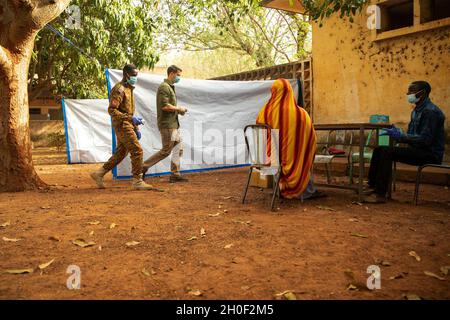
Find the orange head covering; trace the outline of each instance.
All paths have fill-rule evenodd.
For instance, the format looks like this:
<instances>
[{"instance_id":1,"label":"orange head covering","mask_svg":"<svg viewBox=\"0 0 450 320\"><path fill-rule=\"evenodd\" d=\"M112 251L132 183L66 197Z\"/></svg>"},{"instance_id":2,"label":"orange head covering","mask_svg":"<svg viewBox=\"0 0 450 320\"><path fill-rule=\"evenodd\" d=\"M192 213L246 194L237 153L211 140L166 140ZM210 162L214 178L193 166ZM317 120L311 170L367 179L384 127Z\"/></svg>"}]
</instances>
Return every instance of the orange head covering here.
<instances>
[{"instance_id":1,"label":"orange head covering","mask_svg":"<svg viewBox=\"0 0 450 320\"><path fill-rule=\"evenodd\" d=\"M284 198L295 198L300 196L305 190L310 179L310 174L314 159L316 150L316 136L311 119L306 111L297 105L293 90L288 80L284 79L279 79L274 82L271 90L272 94L270 99L260 111L257 118L257 124L264 124L268 125L273 129L279 129L279 157L281 168L280 189Z\"/></svg>"}]
</instances>

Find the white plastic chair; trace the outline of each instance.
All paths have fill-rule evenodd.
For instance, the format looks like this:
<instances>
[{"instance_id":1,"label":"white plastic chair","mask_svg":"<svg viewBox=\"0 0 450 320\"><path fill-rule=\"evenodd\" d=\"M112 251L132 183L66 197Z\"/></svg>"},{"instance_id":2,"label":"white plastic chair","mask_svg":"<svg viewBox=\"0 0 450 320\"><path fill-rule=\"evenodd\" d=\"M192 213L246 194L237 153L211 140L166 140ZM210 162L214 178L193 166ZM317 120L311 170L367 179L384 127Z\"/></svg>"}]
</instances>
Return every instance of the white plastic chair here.
<instances>
[{"instance_id":1,"label":"white plastic chair","mask_svg":"<svg viewBox=\"0 0 450 320\"><path fill-rule=\"evenodd\" d=\"M244 204L246 198L253 170L256 169L260 170L262 175L273 175L274 179L273 194L271 204L271 209L273 212L276 197L279 196L279 182L281 174L281 168L279 160L279 130L272 129L267 125L258 125L247 125L244 129L244 133L246 145L250 160L250 166L247 183L245 189L242 201ZM268 155L268 140L271 136L270 158Z\"/></svg>"}]
</instances>

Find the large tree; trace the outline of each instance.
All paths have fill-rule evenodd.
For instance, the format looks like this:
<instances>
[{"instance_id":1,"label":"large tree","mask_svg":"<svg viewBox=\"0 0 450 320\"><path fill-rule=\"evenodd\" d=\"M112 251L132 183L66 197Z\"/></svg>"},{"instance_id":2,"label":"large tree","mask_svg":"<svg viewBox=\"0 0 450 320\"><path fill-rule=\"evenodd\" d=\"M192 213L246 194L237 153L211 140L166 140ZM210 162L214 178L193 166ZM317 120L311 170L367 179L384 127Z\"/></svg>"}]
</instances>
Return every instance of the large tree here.
<instances>
[{"instance_id":1,"label":"large tree","mask_svg":"<svg viewBox=\"0 0 450 320\"><path fill-rule=\"evenodd\" d=\"M18 191L36 188L45 185L35 172L32 161L29 127L28 96L27 90L29 65L33 50L35 38L39 31L49 22L56 18L68 5L71 0L0 0L0 191Z\"/></svg>"},{"instance_id":2,"label":"large tree","mask_svg":"<svg viewBox=\"0 0 450 320\"><path fill-rule=\"evenodd\" d=\"M259 5L259 1L253 0L166 0L161 2L159 12L166 22L165 28L160 31L159 42L164 49L178 49L194 51L201 51L223 49L231 50L240 55L244 55L251 58L257 67L263 67L281 63L294 61L307 55L304 44L310 30L310 25L306 16L294 15L283 12L264 8Z\"/></svg>"}]
</instances>

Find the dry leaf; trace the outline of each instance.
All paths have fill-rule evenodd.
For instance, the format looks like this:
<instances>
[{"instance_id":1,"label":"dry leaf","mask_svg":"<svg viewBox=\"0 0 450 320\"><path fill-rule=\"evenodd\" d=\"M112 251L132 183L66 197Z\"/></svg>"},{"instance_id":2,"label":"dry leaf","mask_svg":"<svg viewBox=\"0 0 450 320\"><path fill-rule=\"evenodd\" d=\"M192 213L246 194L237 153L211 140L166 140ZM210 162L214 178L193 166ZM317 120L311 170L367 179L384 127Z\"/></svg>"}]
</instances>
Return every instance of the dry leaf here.
<instances>
[{"instance_id":1,"label":"dry leaf","mask_svg":"<svg viewBox=\"0 0 450 320\"><path fill-rule=\"evenodd\" d=\"M187 241L197 240L197 237L196 236L192 236L192 237L187 239Z\"/></svg>"},{"instance_id":2,"label":"dry leaf","mask_svg":"<svg viewBox=\"0 0 450 320\"><path fill-rule=\"evenodd\" d=\"M98 247L99 252L100 251L102 251L102 246L100 244Z\"/></svg>"},{"instance_id":3,"label":"dry leaf","mask_svg":"<svg viewBox=\"0 0 450 320\"><path fill-rule=\"evenodd\" d=\"M215 213L217 214L209 214L210 217L217 217L222 214L219 212Z\"/></svg>"},{"instance_id":4,"label":"dry leaf","mask_svg":"<svg viewBox=\"0 0 450 320\"><path fill-rule=\"evenodd\" d=\"M419 295L413 294L404 294L403 297L407 300L422 300L421 297L417 296Z\"/></svg>"},{"instance_id":5,"label":"dry leaf","mask_svg":"<svg viewBox=\"0 0 450 320\"><path fill-rule=\"evenodd\" d=\"M54 236L51 236L47 239L54 241L60 242L61 241L58 237Z\"/></svg>"},{"instance_id":6,"label":"dry leaf","mask_svg":"<svg viewBox=\"0 0 450 320\"><path fill-rule=\"evenodd\" d=\"M10 226L10 221L8 221L0 225L0 227L4 228L8 226Z\"/></svg>"},{"instance_id":7,"label":"dry leaf","mask_svg":"<svg viewBox=\"0 0 450 320\"><path fill-rule=\"evenodd\" d=\"M448 275L448 271L450 270L450 266L444 266L440 268L441 273L446 276Z\"/></svg>"},{"instance_id":8,"label":"dry leaf","mask_svg":"<svg viewBox=\"0 0 450 320\"><path fill-rule=\"evenodd\" d=\"M226 209L223 210L224 213L228 213L228 210Z\"/></svg>"},{"instance_id":9,"label":"dry leaf","mask_svg":"<svg viewBox=\"0 0 450 320\"><path fill-rule=\"evenodd\" d=\"M42 206L39 208L46 210L46 209L50 209L52 207L48 206Z\"/></svg>"},{"instance_id":10,"label":"dry leaf","mask_svg":"<svg viewBox=\"0 0 450 320\"><path fill-rule=\"evenodd\" d=\"M94 246L95 244L95 242L86 242L85 240L81 239L76 239L72 241L72 243L80 247L86 248L87 247Z\"/></svg>"},{"instance_id":11,"label":"dry leaf","mask_svg":"<svg viewBox=\"0 0 450 320\"><path fill-rule=\"evenodd\" d=\"M52 261L46 262L48 263L41 264L37 267L40 267L38 268L42 270L46 268L51 265L54 261L55 259L50 260Z\"/></svg>"},{"instance_id":12,"label":"dry leaf","mask_svg":"<svg viewBox=\"0 0 450 320\"><path fill-rule=\"evenodd\" d=\"M391 266L391 263L387 261L381 261L381 265L384 266Z\"/></svg>"},{"instance_id":13,"label":"dry leaf","mask_svg":"<svg viewBox=\"0 0 450 320\"><path fill-rule=\"evenodd\" d=\"M231 199L234 197L230 196L223 196L222 198L225 200Z\"/></svg>"},{"instance_id":14,"label":"dry leaf","mask_svg":"<svg viewBox=\"0 0 450 320\"><path fill-rule=\"evenodd\" d=\"M444 278L439 276L434 273L428 271L424 271L425 276L426 275L440 280L443 281L446 279Z\"/></svg>"},{"instance_id":15,"label":"dry leaf","mask_svg":"<svg viewBox=\"0 0 450 320\"><path fill-rule=\"evenodd\" d=\"M3 237L2 240L8 242L17 242L22 240L23 239L19 239L11 238Z\"/></svg>"},{"instance_id":16,"label":"dry leaf","mask_svg":"<svg viewBox=\"0 0 450 320\"><path fill-rule=\"evenodd\" d=\"M275 296L279 298L283 298L287 300L297 300L297 298L293 290L287 290L280 293L275 294Z\"/></svg>"},{"instance_id":17,"label":"dry leaf","mask_svg":"<svg viewBox=\"0 0 450 320\"><path fill-rule=\"evenodd\" d=\"M202 292L199 290L191 290L187 293L190 295L197 296L202 296Z\"/></svg>"},{"instance_id":18,"label":"dry leaf","mask_svg":"<svg viewBox=\"0 0 450 320\"><path fill-rule=\"evenodd\" d=\"M116 227L118 225L114 223L111 223L109 227L109 229L112 229Z\"/></svg>"},{"instance_id":19,"label":"dry leaf","mask_svg":"<svg viewBox=\"0 0 450 320\"><path fill-rule=\"evenodd\" d=\"M398 274L389 278L391 280L405 278L408 273L404 273L402 272Z\"/></svg>"},{"instance_id":20,"label":"dry leaf","mask_svg":"<svg viewBox=\"0 0 450 320\"><path fill-rule=\"evenodd\" d=\"M141 271L145 276L149 277L150 275L150 274L144 267Z\"/></svg>"},{"instance_id":21,"label":"dry leaf","mask_svg":"<svg viewBox=\"0 0 450 320\"><path fill-rule=\"evenodd\" d=\"M224 246L224 249L229 249L234 246L233 245L233 244L228 244Z\"/></svg>"},{"instance_id":22,"label":"dry leaf","mask_svg":"<svg viewBox=\"0 0 450 320\"><path fill-rule=\"evenodd\" d=\"M18 274L33 273L34 269L8 269L10 270L5 270L4 273L14 274Z\"/></svg>"},{"instance_id":23,"label":"dry leaf","mask_svg":"<svg viewBox=\"0 0 450 320\"><path fill-rule=\"evenodd\" d=\"M368 238L368 236L361 234L356 233L352 233L351 236L355 237L364 238Z\"/></svg>"},{"instance_id":24,"label":"dry leaf","mask_svg":"<svg viewBox=\"0 0 450 320\"><path fill-rule=\"evenodd\" d=\"M331 211L336 211L336 210L330 207L321 205L319 205L315 207L319 208L317 209Z\"/></svg>"},{"instance_id":25,"label":"dry leaf","mask_svg":"<svg viewBox=\"0 0 450 320\"><path fill-rule=\"evenodd\" d=\"M127 246L129 247L138 245L139 244L141 243L136 241L130 241L132 242L127 242L126 245Z\"/></svg>"},{"instance_id":26,"label":"dry leaf","mask_svg":"<svg viewBox=\"0 0 450 320\"><path fill-rule=\"evenodd\" d=\"M355 286L356 285L350 284L349 285L347 288L347 290L352 291L356 291L360 290Z\"/></svg>"},{"instance_id":27,"label":"dry leaf","mask_svg":"<svg viewBox=\"0 0 450 320\"><path fill-rule=\"evenodd\" d=\"M246 291L247 290L251 289L250 288L250 286L241 286L241 289Z\"/></svg>"},{"instance_id":28,"label":"dry leaf","mask_svg":"<svg viewBox=\"0 0 450 320\"><path fill-rule=\"evenodd\" d=\"M349 221L352 222L358 222L358 219L350 218Z\"/></svg>"},{"instance_id":29,"label":"dry leaf","mask_svg":"<svg viewBox=\"0 0 450 320\"><path fill-rule=\"evenodd\" d=\"M88 222L89 225L98 225L102 222L98 221L94 221L92 222Z\"/></svg>"},{"instance_id":30,"label":"dry leaf","mask_svg":"<svg viewBox=\"0 0 450 320\"><path fill-rule=\"evenodd\" d=\"M200 233L201 236L204 237L206 236L206 232L204 228L201 228Z\"/></svg>"},{"instance_id":31,"label":"dry leaf","mask_svg":"<svg viewBox=\"0 0 450 320\"><path fill-rule=\"evenodd\" d=\"M413 257L419 262L421 261L421 257L414 251L410 251L409 254L409 255Z\"/></svg>"},{"instance_id":32,"label":"dry leaf","mask_svg":"<svg viewBox=\"0 0 450 320\"><path fill-rule=\"evenodd\" d=\"M89 234L89 236L93 236L94 235L94 231L91 231Z\"/></svg>"}]
</instances>

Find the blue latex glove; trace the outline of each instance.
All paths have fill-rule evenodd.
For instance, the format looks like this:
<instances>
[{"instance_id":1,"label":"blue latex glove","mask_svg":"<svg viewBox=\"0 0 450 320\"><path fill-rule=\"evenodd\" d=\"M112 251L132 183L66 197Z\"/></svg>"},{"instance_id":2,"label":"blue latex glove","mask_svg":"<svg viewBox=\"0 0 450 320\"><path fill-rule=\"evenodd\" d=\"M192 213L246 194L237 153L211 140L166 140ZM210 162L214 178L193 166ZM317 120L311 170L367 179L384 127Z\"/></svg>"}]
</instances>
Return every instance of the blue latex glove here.
<instances>
[{"instance_id":1,"label":"blue latex glove","mask_svg":"<svg viewBox=\"0 0 450 320\"><path fill-rule=\"evenodd\" d=\"M386 129L382 129L385 131L381 133L380 132L380 136L386 136L386 135L391 137L396 140L399 140L403 135L402 131L398 128L394 126L391 126L393 127Z\"/></svg>"},{"instance_id":2,"label":"blue latex glove","mask_svg":"<svg viewBox=\"0 0 450 320\"><path fill-rule=\"evenodd\" d=\"M136 135L138 140L140 140L142 136L141 132L139 130L135 130Z\"/></svg>"},{"instance_id":3,"label":"blue latex glove","mask_svg":"<svg viewBox=\"0 0 450 320\"><path fill-rule=\"evenodd\" d=\"M137 126L139 125L143 125L143 120L142 118L133 116L132 120L133 124L133 125Z\"/></svg>"}]
</instances>

